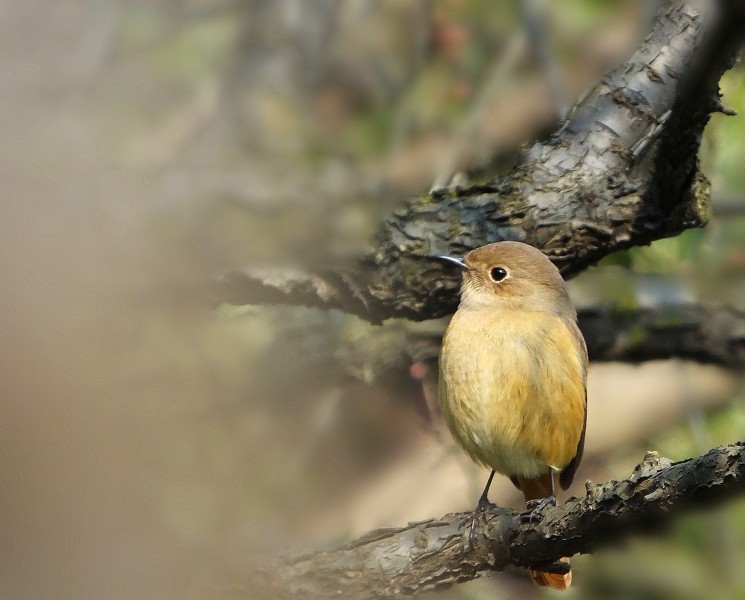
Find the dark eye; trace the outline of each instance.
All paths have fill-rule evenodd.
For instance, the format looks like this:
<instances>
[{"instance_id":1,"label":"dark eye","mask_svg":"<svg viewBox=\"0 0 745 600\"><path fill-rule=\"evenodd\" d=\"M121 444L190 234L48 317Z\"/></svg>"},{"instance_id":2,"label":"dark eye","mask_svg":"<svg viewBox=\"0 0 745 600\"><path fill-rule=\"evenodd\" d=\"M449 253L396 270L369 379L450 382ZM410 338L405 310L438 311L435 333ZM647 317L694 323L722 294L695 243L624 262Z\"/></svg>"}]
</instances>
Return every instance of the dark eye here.
<instances>
[{"instance_id":1,"label":"dark eye","mask_svg":"<svg viewBox=\"0 0 745 600\"><path fill-rule=\"evenodd\" d=\"M500 282L506 278L508 274L507 270L501 267L496 267L491 269L490 274L491 279L495 282Z\"/></svg>"}]
</instances>

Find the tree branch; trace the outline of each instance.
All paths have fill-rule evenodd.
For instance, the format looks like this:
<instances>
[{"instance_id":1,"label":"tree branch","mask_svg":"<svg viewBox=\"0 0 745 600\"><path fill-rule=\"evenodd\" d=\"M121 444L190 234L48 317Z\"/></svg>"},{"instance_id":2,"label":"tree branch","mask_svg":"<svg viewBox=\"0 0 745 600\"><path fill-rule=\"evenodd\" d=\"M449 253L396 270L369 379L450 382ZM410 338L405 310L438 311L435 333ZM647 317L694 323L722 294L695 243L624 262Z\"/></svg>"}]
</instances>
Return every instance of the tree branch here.
<instances>
[{"instance_id":1,"label":"tree branch","mask_svg":"<svg viewBox=\"0 0 745 600\"><path fill-rule=\"evenodd\" d=\"M703 130L712 112L722 110L717 83L723 72L733 65L742 37L742 18L736 2L691 0L663 6L648 37L634 55L611 71L574 106L566 120L546 143L535 143L509 175L473 187L441 189L412 200L391 215L379 229L366 256L355 263L328 268L292 271L234 271L221 278L216 290L216 300L240 304L283 303L342 309L374 322L396 316L419 320L441 316L455 309L458 276L428 257L439 254L459 254L485 243L502 240L520 240L542 249L568 277L612 252L680 233L687 228L703 226L709 217L709 184L698 169L697 152ZM644 160L655 143L659 148L653 160Z\"/></svg>"},{"instance_id":2,"label":"tree branch","mask_svg":"<svg viewBox=\"0 0 745 600\"><path fill-rule=\"evenodd\" d=\"M579 325L586 340L591 361L639 362L675 358L735 368L745 367L745 313L732 308L693 304L668 304L621 310L603 306L581 307L578 312ZM439 355L445 323L436 323L423 327L404 321L391 321L379 327L372 327L344 342L337 356L341 369L353 377L366 382L399 382L410 377L410 369L414 363L433 363ZM339 333L330 323L328 329L315 329L312 345L298 360L327 360L326 347L337 347Z\"/></svg>"},{"instance_id":3,"label":"tree branch","mask_svg":"<svg viewBox=\"0 0 745 600\"><path fill-rule=\"evenodd\" d=\"M477 524L473 546L467 548L467 513L448 514L441 518L410 524L401 528L376 530L342 547L284 560L255 574L250 586L253 595L262 590L273 598L362 598L393 597L438 589L475 578L486 572L503 570L510 565L521 567L550 563L563 556L592 552L633 534L659 528L685 510L703 507L732 498L745 491L745 443L711 449L705 456L674 463L650 452L629 478L600 485L587 484L587 496L571 499L561 506L546 511L544 520L537 524L522 523L518 511L493 506ZM238 584L230 589L239 596L246 586Z\"/></svg>"},{"instance_id":4,"label":"tree branch","mask_svg":"<svg viewBox=\"0 0 745 600\"><path fill-rule=\"evenodd\" d=\"M578 313L579 323L587 343L590 360L636 362L674 357L733 367L745 366L745 313L733 308L691 304L682 304L640 308L635 310L619 311L600 307L580 309Z\"/></svg>"}]
</instances>

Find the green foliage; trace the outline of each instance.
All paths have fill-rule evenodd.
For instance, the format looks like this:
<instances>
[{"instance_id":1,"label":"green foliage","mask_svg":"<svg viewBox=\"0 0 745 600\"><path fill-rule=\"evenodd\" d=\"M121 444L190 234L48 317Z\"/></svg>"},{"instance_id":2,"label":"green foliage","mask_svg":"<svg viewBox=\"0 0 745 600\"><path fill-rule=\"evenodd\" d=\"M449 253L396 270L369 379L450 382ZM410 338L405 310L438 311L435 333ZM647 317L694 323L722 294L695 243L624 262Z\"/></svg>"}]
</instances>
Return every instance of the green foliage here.
<instances>
[{"instance_id":1,"label":"green foliage","mask_svg":"<svg viewBox=\"0 0 745 600\"><path fill-rule=\"evenodd\" d=\"M708 144L704 147L703 161L711 163L714 188L724 192L729 191L741 194L745 193L745 146L742 142L745 138L745 68L741 66L726 73L722 79L720 86L723 93L722 102L738 111L738 116L734 118L722 115L714 115L707 131Z\"/></svg>"}]
</instances>

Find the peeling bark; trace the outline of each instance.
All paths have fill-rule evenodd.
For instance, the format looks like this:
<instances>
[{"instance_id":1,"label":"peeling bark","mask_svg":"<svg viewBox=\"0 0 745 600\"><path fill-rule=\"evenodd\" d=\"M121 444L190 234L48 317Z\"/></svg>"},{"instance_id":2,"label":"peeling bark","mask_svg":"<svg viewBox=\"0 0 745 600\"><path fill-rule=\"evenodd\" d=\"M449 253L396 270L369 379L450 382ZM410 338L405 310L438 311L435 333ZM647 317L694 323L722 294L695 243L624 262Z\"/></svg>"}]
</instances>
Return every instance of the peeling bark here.
<instances>
[{"instance_id":1,"label":"peeling bark","mask_svg":"<svg viewBox=\"0 0 745 600\"><path fill-rule=\"evenodd\" d=\"M691 0L667 4L659 13L651 33L628 61L619 65L587 92L548 141L532 145L509 175L466 188L440 189L410 201L383 222L367 255L355 263L323 269L286 271L232 271L221 278L216 289L216 300L239 304L283 303L342 309L377 323L392 316L420 320L445 315L455 309L458 276L428 257L440 254L460 255L477 246L500 240L520 240L542 249L568 277L613 252L705 225L709 217L709 184L698 168L697 152L703 130L712 112L724 110L719 100L718 79L732 65L741 43L743 27L737 3Z\"/></svg>"},{"instance_id":2,"label":"peeling bark","mask_svg":"<svg viewBox=\"0 0 745 600\"><path fill-rule=\"evenodd\" d=\"M254 597L265 594L273 598L380 598L430 591L473 579L487 572L503 570L510 565L521 567L550 563L563 556L592 552L636 533L654 531L687 509L698 508L727 500L745 491L745 443L739 443L713 449L703 456L675 463L650 452L628 479L597 485L587 483L585 497L570 499L561 506L549 509L538 524L522 523L518 511L492 506L477 524L472 547L465 544L468 537L467 513L451 514L398 528L377 530L341 547L283 560L252 574L250 582L239 582L229 588L233 597Z\"/></svg>"}]
</instances>

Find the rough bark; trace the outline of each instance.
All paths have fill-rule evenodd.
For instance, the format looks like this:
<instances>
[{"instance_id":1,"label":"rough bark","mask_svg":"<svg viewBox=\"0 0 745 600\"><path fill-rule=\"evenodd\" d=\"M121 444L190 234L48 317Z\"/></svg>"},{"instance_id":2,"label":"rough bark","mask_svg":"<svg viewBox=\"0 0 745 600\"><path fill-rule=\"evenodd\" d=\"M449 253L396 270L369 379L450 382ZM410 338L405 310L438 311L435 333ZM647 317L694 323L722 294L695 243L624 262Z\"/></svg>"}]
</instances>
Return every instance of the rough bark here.
<instances>
[{"instance_id":1,"label":"rough bark","mask_svg":"<svg viewBox=\"0 0 745 600\"><path fill-rule=\"evenodd\" d=\"M521 567L551 563L559 557L591 552L636 533L654 531L686 510L706 506L729 499L745 491L745 444L739 443L711 450L703 456L675 463L650 452L628 479L597 485L586 483L587 493L583 498L572 498L559 507L547 509L540 523L523 523L518 511L492 506L477 523L472 545L467 545L468 534L467 513L451 514L398 528L377 530L341 547L280 561L253 574L249 583L238 583L230 587L231 597L254 597L265 594L273 598L367 598L392 597L438 589L475 578L487 572L503 570L510 565Z\"/></svg>"},{"instance_id":2,"label":"rough bark","mask_svg":"<svg viewBox=\"0 0 745 600\"><path fill-rule=\"evenodd\" d=\"M688 228L703 226L709 217L709 184L698 169L697 152L704 127L713 111L724 111L719 99L718 79L733 64L742 38L742 19L736 2L690 0L668 4L659 12L651 33L628 61L617 66L581 98L548 141L532 145L509 175L469 187L440 189L412 200L383 222L366 256L354 263L326 268L285 271L235 270L221 277L216 289L217 300L235 303L287 303L345 310L375 322L395 316L419 320L445 315L455 308L458 276L429 257L440 254L461 254L482 244L502 240L520 240L542 249L568 277L614 251L676 235Z\"/></svg>"}]
</instances>

